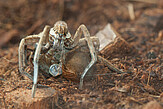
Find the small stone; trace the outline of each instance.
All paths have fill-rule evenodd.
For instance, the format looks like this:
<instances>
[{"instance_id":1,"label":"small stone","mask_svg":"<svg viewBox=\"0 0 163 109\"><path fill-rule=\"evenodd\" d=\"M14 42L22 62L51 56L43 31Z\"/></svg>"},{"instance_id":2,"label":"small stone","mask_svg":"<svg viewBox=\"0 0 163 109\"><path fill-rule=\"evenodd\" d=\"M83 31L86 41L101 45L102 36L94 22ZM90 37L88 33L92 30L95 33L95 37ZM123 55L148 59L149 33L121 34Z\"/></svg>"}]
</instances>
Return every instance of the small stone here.
<instances>
[{"instance_id":1,"label":"small stone","mask_svg":"<svg viewBox=\"0 0 163 109\"><path fill-rule=\"evenodd\" d=\"M150 51L146 54L146 55L148 59L156 59L156 55L154 51L152 50Z\"/></svg>"},{"instance_id":2,"label":"small stone","mask_svg":"<svg viewBox=\"0 0 163 109\"><path fill-rule=\"evenodd\" d=\"M163 107L156 101L151 101L149 102L145 105L144 105L143 109L162 109Z\"/></svg>"}]
</instances>

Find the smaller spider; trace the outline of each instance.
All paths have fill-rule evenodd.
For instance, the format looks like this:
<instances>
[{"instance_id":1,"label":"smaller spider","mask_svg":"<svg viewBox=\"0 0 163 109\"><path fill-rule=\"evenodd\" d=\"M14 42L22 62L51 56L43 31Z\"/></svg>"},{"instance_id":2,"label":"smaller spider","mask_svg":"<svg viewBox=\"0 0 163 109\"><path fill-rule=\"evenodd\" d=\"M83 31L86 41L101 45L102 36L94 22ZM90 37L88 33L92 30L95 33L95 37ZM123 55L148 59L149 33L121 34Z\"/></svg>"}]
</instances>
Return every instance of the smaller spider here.
<instances>
[{"instance_id":1,"label":"smaller spider","mask_svg":"<svg viewBox=\"0 0 163 109\"><path fill-rule=\"evenodd\" d=\"M62 74L62 65L65 59L65 55L69 50L73 50L76 46L78 46L84 42L87 42L88 47L90 52L91 60L89 64L86 67L81 76L80 81L80 88L82 88L83 84L83 80L85 76L88 71L97 60L97 53L99 49L99 39L96 37L90 37L90 34L85 25L80 25L75 34L73 38L72 38L70 33L68 30L67 24L63 21L59 21L55 23L53 28L50 28L50 26L45 26L44 31L37 35L31 35L26 37L21 40L19 47L19 71L33 81L32 96L33 97L35 96L35 92L37 84L38 74L38 72L43 71L45 71L47 75L57 76ZM32 45L36 46L35 49L31 55L29 56L32 61L31 63L33 64L34 68L34 76L31 75L25 71L25 69L27 65L27 45ZM83 32L84 38L81 39L81 38Z\"/></svg>"}]
</instances>

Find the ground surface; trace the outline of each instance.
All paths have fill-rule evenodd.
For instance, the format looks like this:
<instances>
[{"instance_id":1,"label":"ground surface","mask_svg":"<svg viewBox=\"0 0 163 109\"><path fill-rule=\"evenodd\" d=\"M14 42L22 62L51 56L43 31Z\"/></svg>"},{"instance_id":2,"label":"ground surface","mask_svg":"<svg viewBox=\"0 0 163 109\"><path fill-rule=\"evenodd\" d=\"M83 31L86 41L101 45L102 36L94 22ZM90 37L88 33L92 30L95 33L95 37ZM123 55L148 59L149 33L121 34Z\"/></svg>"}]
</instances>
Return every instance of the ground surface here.
<instances>
[{"instance_id":1,"label":"ground surface","mask_svg":"<svg viewBox=\"0 0 163 109\"><path fill-rule=\"evenodd\" d=\"M127 72L129 72L122 75L110 70L104 65L101 63L97 63L98 69L98 73L93 80L85 82L84 89L80 91L78 88L79 84L71 82L61 76L57 78L50 78L46 80L40 79L39 83L50 87L58 92L55 102L57 108L114 108L118 109L141 108L150 108L146 106L155 106L155 109L163 108L163 13L161 0L150 2L131 2L116 0L117 1L101 0L94 0L93 2L90 0L65 0L65 2L54 0L19 0L15 2L12 0L4 1L6 0L1 0L0 3L0 14L0 77L0 107L5 108L17 108L17 99L10 99L6 96L18 96L13 94L18 90L30 90L26 92L29 94L32 86L32 81L29 80L21 75L18 70L18 46L20 39L29 34L36 34L40 32L46 24L53 26L56 21L61 19L67 22L71 33L74 34L78 26L83 23L87 26L91 34L94 35L106 25L110 23L123 38L138 50L137 54L128 55L121 57L115 54L116 57L107 57L107 59L117 67ZM128 11L128 4L130 3L134 4L135 19L131 20Z\"/></svg>"}]
</instances>

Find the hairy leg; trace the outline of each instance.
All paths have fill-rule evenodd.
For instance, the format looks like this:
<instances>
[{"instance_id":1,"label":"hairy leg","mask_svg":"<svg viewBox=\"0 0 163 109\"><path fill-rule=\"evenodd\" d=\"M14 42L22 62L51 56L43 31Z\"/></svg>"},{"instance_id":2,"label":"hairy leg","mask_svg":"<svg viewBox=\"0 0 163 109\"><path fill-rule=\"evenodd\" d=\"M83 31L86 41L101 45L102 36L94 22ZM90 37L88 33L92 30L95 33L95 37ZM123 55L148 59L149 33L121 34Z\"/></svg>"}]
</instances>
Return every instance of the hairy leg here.
<instances>
[{"instance_id":1,"label":"hairy leg","mask_svg":"<svg viewBox=\"0 0 163 109\"><path fill-rule=\"evenodd\" d=\"M81 39L82 32L83 34L85 39L88 45L90 51L91 57L91 61L90 62L83 72L80 79L80 84L79 88L81 89L83 85L83 80L85 76L88 71L97 60L97 55L95 49L95 48L92 41L90 37L90 34L88 30L85 25L80 25L75 34L74 39L74 43L75 47L79 42L80 37Z\"/></svg>"},{"instance_id":2,"label":"hairy leg","mask_svg":"<svg viewBox=\"0 0 163 109\"><path fill-rule=\"evenodd\" d=\"M19 51L19 69L20 73L24 74L26 76L30 79L33 80L33 77L31 75L24 71L25 65L26 67L26 61L25 63L26 58L25 60L26 56L25 58L26 53L25 48L26 45L32 45L39 41L40 37L37 36L39 35L30 35L32 36L27 36L27 37L22 39L20 43L18 53Z\"/></svg>"},{"instance_id":3,"label":"hairy leg","mask_svg":"<svg viewBox=\"0 0 163 109\"><path fill-rule=\"evenodd\" d=\"M41 50L42 45L46 40L48 36L50 28L50 26L45 26L45 27L42 33L38 35L41 35L39 36L40 38L39 42L36 49L34 56L34 73L33 82L32 95L32 99L35 95L35 92L37 83L38 75L38 63Z\"/></svg>"},{"instance_id":4,"label":"hairy leg","mask_svg":"<svg viewBox=\"0 0 163 109\"><path fill-rule=\"evenodd\" d=\"M91 37L91 41L92 41L95 48L95 51L98 52L99 51L100 41L99 43L99 38L95 36L91 36L90 39ZM80 39L78 44L79 46L83 46L87 45L87 42L85 38L81 38L83 39Z\"/></svg>"}]
</instances>

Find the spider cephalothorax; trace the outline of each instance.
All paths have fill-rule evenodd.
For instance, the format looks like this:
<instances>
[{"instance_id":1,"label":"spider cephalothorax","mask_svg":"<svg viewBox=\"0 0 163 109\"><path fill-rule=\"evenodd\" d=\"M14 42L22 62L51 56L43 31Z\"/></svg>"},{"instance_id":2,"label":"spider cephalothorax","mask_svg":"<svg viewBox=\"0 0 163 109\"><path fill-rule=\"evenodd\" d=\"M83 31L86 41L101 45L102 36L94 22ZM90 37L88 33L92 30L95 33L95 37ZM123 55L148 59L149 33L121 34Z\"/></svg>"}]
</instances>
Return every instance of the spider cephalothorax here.
<instances>
[{"instance_id":1,"label":"spider cephalothorax","mask_svg":"<svg viewBox=\"0 0 163 109\"><path fill-rule=\"evenodd\" d=\"M53 29L55 30L56 34L67 34L68 33L68 29L67 24L63 21L59 21L55 23Z\"/></svg>"},{"instance_id":2,"label":"spider cephalothorax","mask_svg":"<svg viewBox=\"0 0 163 109\"><path fill-rule=\"evenodd\" d=\"M60 47L61 43L63 43L63 46L67 46L66 47L71 45L73 41L71 37L71 35L68 30L67 24L63 21L59 21L55 23L53 28L50 29L49 36L49 41L53 43L55 46L55 44L59 44Z\"/></svg>"}]
</instances>

